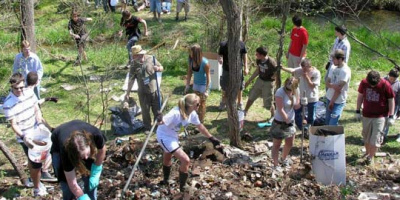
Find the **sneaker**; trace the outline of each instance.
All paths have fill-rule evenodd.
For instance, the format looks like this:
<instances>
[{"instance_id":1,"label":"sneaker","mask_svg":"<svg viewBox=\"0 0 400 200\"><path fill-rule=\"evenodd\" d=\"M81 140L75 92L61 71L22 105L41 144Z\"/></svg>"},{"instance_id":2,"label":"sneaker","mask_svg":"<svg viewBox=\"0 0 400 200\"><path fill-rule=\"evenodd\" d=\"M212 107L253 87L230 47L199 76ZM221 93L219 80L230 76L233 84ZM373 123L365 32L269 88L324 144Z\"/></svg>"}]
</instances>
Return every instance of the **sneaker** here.
<instances>
[{"instance_id":1,"label":"sneaker","mask_svg":"<svg viewBox=\"0 0 400 200\"><path fill-rule=\"evenodd\" d=\"M286 168L290 168L293 163L293 162L290 158L286 158L286 159L282 161L282 166Z\"/></svg>"},{"instance_id":2,"label":"sneaker","mask_svg":"<svg viewBox=\"0 0 400 200\"><path fill-rule=\"evenodd\" d=\"M33 182L32 182L31 178L29 178L25 181L24 185L29 188L33 188L34 186Z\"/></svg>"},{"instance_id":3,"label":"sneaker","mask_svg":"<svg viewBox=\"0 0 400 200\"><path fill-rule=\"evenodd\" d=\"M268 121L268 123L271 123L271 125L274 120L274 116L272 116Z\"/></svg>"},{"instance_id":4,"label":"sneaker","mask_svg":"<svg viewBox=\"0 0 400 200\"><path fill-rule=\"evenodd\" d=\"M400 134L396 140L398 142L400 142Z\"/></svg>"},{"instance_id":5,"label":"sneaker","mask_svg":"<svg viewBox=\"0 0 400 200\"><path fill-rule=\"evenodd\" d=\"M45 187L41 184L39 188L34 188L33 191L33 196L36 197L42 197L47 195L48 194Z\"/></svg>"},{"instance_id":6,"label":"sneaker","mask_svg":"<svg viewBox=\"0 0 400 200\"><path fill-rule=\"evenodd\" d=\"M238 109L239 110L243 110L243 104L242 103L238 104L237 110Z\"/></svg>"},{"instance_id":7,"label":"sneaker","mask_svg":"<svg viewBox=\"0 0 400 200\"><path fill-rule=\"evenodd\" d=\"M49 172L43 172L42 171L40 180L44 182L57 182L57 178L53 177Z\"/></svg>"},{"instance_id":8,"label":"sneaker","mask_svg":"<svg viewBox=\"0 0 400 200\"><path fill-rule=\"evenodd\" d=\"M162 23L162 20L160 19L157 20L159 21L157 22Z\"/></svg>"},{"instance_id":9,"label":"sneaker","mask_svg":"<svg viewBox=\"0 0 400 200\"><path fill-rule=\"evenodd\" d=\"M187 21L188 18L185 16L184 19L184 21Z\"/></svg>"},{"instance_id":10,"label":"sneaker","mask_svg":"<svg viewBox=\"0 0 400 200\"><path fill-rule=\"evenodd\" d=\"M179 17L177 17L176 16L175 21L178 21L179 19Z\"/></svg>"},{"instance_id":11,"label":"sneaker","mask_svg":"<svg viewBox=\"0 0 400 200\"><path fill-rule=\"evenodd\" d=\"M359 159L355 162L357 162L357 164L361 165L365 165L367 166L371 164L372 162L372 158L371 158L367 156L363 157Z\"/></svg>"}]
</instances>

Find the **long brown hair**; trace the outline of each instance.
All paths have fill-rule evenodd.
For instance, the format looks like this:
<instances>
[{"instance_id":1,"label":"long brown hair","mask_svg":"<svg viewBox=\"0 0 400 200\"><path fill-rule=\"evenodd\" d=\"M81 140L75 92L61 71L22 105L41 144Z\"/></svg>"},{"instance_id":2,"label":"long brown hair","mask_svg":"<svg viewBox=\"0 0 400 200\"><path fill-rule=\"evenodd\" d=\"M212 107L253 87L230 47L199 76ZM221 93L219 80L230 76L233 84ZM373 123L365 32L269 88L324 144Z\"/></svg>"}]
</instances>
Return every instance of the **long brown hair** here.
<instances>
[{"instance_id":1,"label":"long brown hair","mask_svg":"<svg viewBox=\"0 0 400 200\"><path fill-rule=\"evenodd\" d=\"M199 44L195 44L191 46L189 50L189 59L192 63L194 65L192 66L196 68L200 67L200 65L202 61L203 53L202 54L202 49ZM192 67L191 65L190 67Z\"/></svg>"},{"instance_id":2,"label":"long brown hair","mask_svg":"<svg viewBox=\"0 0 400 200\"><path fill-rule=\"evenodd\" d=\"M84 150L85 148L89 146L90 148L90 158L94 159L94 155L98 152L97 151L96 147L93 141L93 137L87 132L83 130L77 130L79 131L74 131L71 135L66 141L64 145L67 153L68 153L68 157L71 163L76 169L76 171L77 171L83 175L86 176L90 175L90 171L86 169L83 160L80 155L80 152Z\"/></svg>"},{"instance_id":3,"label":"long brown hair","mask_svg":"<svg viewBox=\"0 0 400 200\"><path fill-rule=\"evenodd\" d=\"M199 97L195 94L193 93L189 93L191 94L186 94L184 97L180 98L179 102L178 103L180 113L183 119L186 120L188 118L188 114L187 111L190 106L193 106L195 101L198 100L199 102Z\"/></svg>"}]
</instances>

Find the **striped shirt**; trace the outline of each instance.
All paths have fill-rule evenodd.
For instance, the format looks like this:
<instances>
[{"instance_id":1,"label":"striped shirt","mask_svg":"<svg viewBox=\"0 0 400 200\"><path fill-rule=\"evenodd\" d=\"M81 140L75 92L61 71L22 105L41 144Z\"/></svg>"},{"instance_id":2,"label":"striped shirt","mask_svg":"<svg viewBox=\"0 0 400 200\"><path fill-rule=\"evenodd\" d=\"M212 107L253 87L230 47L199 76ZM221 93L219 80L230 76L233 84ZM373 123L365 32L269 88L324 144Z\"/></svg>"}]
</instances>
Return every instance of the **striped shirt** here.
<instances>
[{"instance_id":1,"label":"striped shirt","mask_svg":"<svg viewBox=\"0 0 400 200\"><path fill-rule=\"evenodd\" d=\"M9 120L14 120L22 132L24 137L29 131L32 131L36 122L36 117L35 106L37 106L38 100L32 89L24 89L23 93L19 97L15 96L12 92L8 95L3 106L5 114L6 120L11 121ZM17 142L23 142L21 138L17 137Z\"/></svg>"},{"instance_id":2,"label":"striped shirt","mask_svg":"<svg viewBox=\"0 0 400 200\"><path fill-rule=\"evenodd\" d=\"M339 40L339 38L337 37L334 42L333 49L332 47L331 53L329 57L329 60L332 64L332 59L331 55L333 55L335 51L335 50L340 49L344 51L345 55L345 61L347 64L350 56L350 51L351 47L349 42L346 36L343 40Z\"/></svg>"}]
</instances>

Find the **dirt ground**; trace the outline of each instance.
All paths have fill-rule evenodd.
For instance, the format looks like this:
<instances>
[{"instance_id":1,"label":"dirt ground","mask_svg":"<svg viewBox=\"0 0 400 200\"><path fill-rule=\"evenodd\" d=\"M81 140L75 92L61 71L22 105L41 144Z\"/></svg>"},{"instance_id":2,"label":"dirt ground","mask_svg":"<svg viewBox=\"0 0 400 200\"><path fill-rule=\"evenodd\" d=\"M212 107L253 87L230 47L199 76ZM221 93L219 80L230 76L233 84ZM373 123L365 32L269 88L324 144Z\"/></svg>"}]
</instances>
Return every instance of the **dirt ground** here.
<instances>
[{"instance_id":1,"label":"dirt ground","mask_svg":"<svg viewBox=\"0 0 400 200\"><path fill-rule=\"evenodd\" d=\"M312 171L312 163L308 154L304 155L303 165L298 156L292 156L293 165L281 173L273 171L270 155L271 142L266 140L246 143L244 150L224 145L222 153L213 149L212 144L202 136L193 135L182 140L182 146L191 158L191 168L186 191L182 195L179 191L178 174L179 161L174 160L171 176L171 182L169 186L163 186L158 183L162 180L162 151L154 139L150 141L128 188L124 194L122 191L131 172L144 142L131 138L117 138L110 143L98 192L99 199L119 199L123 196L130 199L261 199L356 199L363 195L375 195L381 199L400 199L399 176L400 163L399 159L394 159L389 155L385 157L376 159L374 163L370 166L351 165L347 164L346 173L347 184L341 186L333 185L326 185L318 184ZM0 193L3 199L15 197L22 199L30 199L31 189L23 187L9 164L2 161L1 166L3 170L1 180ZM60 199L62 194L57 183L45 183L55 188L50 195L42 199ZM299 151L297 148L292 151Z\"/></svg>"}]
</instances>

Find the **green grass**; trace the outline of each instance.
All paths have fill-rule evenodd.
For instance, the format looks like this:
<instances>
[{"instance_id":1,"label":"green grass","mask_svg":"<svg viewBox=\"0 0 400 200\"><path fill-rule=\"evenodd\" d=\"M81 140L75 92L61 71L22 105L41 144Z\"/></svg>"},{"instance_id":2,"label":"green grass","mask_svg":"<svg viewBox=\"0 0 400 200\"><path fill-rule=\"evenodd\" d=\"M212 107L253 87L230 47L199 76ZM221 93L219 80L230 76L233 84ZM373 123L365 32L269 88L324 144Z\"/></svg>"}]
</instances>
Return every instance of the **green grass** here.
<instances>
[{"instance_id":1,"label":"green grass","mask_svg":"<svg viewBox=\"0 0 400 200\"><path fill-rule=\"evenodd\" d=\"M105 87L112 87L112 91L108 95L108 105L118 105L116 101L109 100L112 95L120 96L123 92L121 88L127 71L116 68L127 63L126 38L115 38L115 33L122 28L119 27L120 13L104 14L101 9L95 10L88 8L82 16L93 17L93 22L88 22L87 27L91 34L91 41L87 45L88 62L83 63L83 71L78 67L72 66L77 54L75 42L68 33L67 26L69 15L69 10L58 15L59 3L49 0L42 0L36 10L36 35L38 43L37 53L41 59L45 69L42 86L48 90L42 93L42 97L54 96L61 98L57 104L50 102L43 104L42 109L45 118L51 125L55 126L73 119L85 119L87 111L84 84L82 77L82 72L87 78L91 75L100 75L106 77ZM163 65L165 69L163 76L162 88L164 95L169 95L168 109L176 105L183 92L185 82L181 77L186 74L187 64L187 46L197 42L207 51L216 51L216 46L218 42L216 34L220 23L218 16L208 16L210 21L215 23L205 26L204 17L198 14L201 9L193 6L188 21L174 22L174 14L162 16L163 24L152 21L152 15L145 11L138 14L148 22L148 28L151 33L149 37L144 37L139 42L145 49L149 49L155 45L165 41L166 45L152 52ZM350 40L352 47L349 66L352 70L352 78L348 101L340 122L345 127L346 141L346 150L348 157L357 158L361 155L361 124L353 120L357 94L357 83L366 76L369 69L380 70L382 77L391 69L392 64L384 59L378 57L355 42ZM311 18L305 18L305 24L310 34L310 42L307 53L314 66L318 68L323 76L325 75L325 65L328 60L328 55L334 40L334 26L327 23L314 22ZM280 29L280 19L259 14L256 18L251 18L250 35L247 43L249 59L255 61L255 49L261 45L267 46L271 56L275 57L278 47L279 36L274 28ZM9 86L6 82L11 74L13 60L17 50L18 29L8 28L0 32L0 90L2 95L7 95ZM208 106L205 124L211 133L222 139L225 143L229 143L228 134L229 129L226 122L227 115L225 111L221 112L217 109L222 93L218 91L212 91L207 101ZM257 128L257 122L264 121L270 116L269 112L261 106L262 102L259 98L250 110L246 119L244 131L249 132L258 140L269 139L268 130ZM400 62L400 55L396 46L391 45L368 32L365 28L348 27L362 42ZM99 82L89 82L90 98L90 107L89 114L92 125L101 113L101 95ZM16 144L12 130L2 125L0 139L15 147ZM381 149L398 157L399 144L392 140ZM382 30L382 35L400 46L400 33ZM3 12L0 17L8 20L0 22L3 27L13 27L18 26L17 22ZM285 51L287 51L292 24L289 18L286 26ZM65 91L60 86L64 84L75 85L77 89L70 91ZM398 125L390 129L390 135L394 135L400 132ZM243 102L246 103L249 87L244 92ZM352 188L343 188L342 193L347 194ZM323 82L320 89L322 97L324 93ZM102 130L110 130L109 122ZM110 140L115 137L110 133L106 133ZM172 48L179 38L177 49ZM286 59L282 58L283 64L286 65ZM289 75L283 72L283 78ZM134 137L143 137L142 133ZM216 38L206 38L211 35ZM0 154L0 160L5 158ZM296 140L297 147L300 141ZM248 64L253 67L253 62ZM252 67L250 74L254 71ZM137 99L136 94L132 95Z\"/></svg>"}]
</instances>

